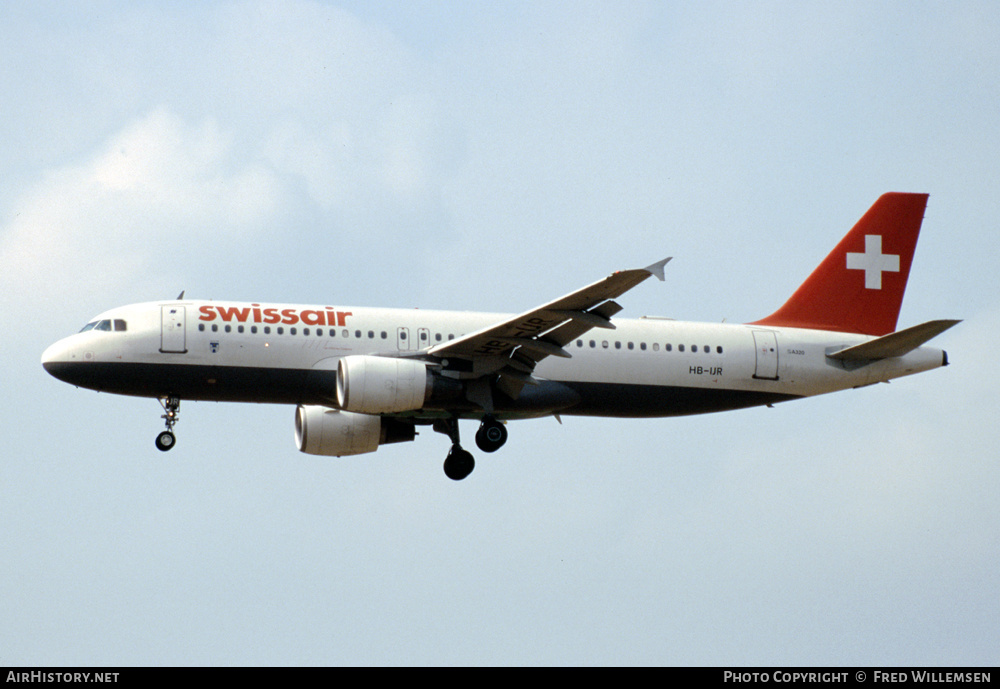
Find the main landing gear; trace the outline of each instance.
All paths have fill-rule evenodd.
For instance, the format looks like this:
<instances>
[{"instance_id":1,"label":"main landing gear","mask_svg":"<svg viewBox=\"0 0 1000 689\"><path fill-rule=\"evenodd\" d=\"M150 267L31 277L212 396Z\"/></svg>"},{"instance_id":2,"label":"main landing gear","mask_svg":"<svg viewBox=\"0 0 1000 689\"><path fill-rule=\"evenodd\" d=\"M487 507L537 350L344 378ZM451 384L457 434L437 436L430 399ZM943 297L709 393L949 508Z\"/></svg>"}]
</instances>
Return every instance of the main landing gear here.
<instances>
[{"instance_id":1,"label":"main landing gear","mask_svg":"<svg viewBox=\"0 0 1000 689\"><path fill-rule=\"evenodd\" d=\"M176 439L172 429L179 419L179 414L180 398L171 396L158 399L165 412L161 417L165 420L166 430L160 433L157 437L155 442L157 449L164 452L169 451L176 444Z\"/></svg>"},{"instance_id":2,"label":"main landing gear","mask_svg":"<svg viewBox=\"0 0 1000 689\"><path fill-rule=\"evenodd\" d=\"M458 420L454 416L434 423L434 430L448 435L452 442L452 446L444 462L444 473L451 479L456 481L463 480L475 469L475 461L472 454L462 448L459 439ZM508 435L505 426L490 415L486 415L483 419L479 429L476 434L476 442L478 447L485 452L495 452L506 442Z\"/></svg>"},{"instance_id":3,"label":"main landing gear","mask_svg":"<svg viewBox=\"0 0 1000 689\"><path fill-rule=\"evenodd\" d=\"M477 432L475 437L477 446L485 452L491 453L500 449L507 440L508 434L506 427L492 416L488 415L483 417L481 425Z\"/></svg>"}]
</instances>

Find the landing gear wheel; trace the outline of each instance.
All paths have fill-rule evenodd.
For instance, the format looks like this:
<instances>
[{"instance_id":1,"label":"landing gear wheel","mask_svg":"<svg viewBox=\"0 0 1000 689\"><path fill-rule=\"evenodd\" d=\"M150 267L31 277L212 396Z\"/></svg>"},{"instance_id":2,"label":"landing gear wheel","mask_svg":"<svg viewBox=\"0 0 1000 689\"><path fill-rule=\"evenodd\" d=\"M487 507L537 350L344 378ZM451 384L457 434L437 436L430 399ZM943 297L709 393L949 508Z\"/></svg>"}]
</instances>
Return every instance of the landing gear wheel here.
<instances>
[{"instance_id":1,"label":"landing gear wheel","mask_svg":"<svg viewBox=\"0 0 1000 689\"><path fill-rule=\"evenodd\" d=\"M173 448L176 442L176 439L174 435L171 431L162 431L157 437L155 443L158 450L165 452Z\"/></svg>"},{"instance_id":2,"label":"landing gear wheel","mask_svg":"<svg viewBox=\"0 0 1000 689\"><path fill-rule=\"evenodd\" d=\"M472 472L475 466L475 462L473 456L458 445L454 445L450 451L444 463L444 470L447 477L455 481L463 480Z\"/></svg>"},{"instance_id":3,"label":"landing gear wheel","mask_svg":"<svg viewBox=\"0 0 1000 689\"><path fill-rule=\"evenodd\" d=\"M484 417L481 425L475 436L476 444L482 451L491 453L500 449L505 443L508 437L508 433L505 426L492 417Z\"/></svg>"},{"instance_id":4,"label":"landing gear wheel","mask_svg":"<svg viewBox=\"0 0 1000 689\"><path fill-rule=\"evenodd\" d=\"M173 448L176 443L176 438L172 431L179 418L179 414L180 398L173 396L159 398L159 401L165 412L161 417L165 420L166 430L160 433L157 437L155 443L157 448L161 451L165 452Z\"/></svg>"}]
</instances>

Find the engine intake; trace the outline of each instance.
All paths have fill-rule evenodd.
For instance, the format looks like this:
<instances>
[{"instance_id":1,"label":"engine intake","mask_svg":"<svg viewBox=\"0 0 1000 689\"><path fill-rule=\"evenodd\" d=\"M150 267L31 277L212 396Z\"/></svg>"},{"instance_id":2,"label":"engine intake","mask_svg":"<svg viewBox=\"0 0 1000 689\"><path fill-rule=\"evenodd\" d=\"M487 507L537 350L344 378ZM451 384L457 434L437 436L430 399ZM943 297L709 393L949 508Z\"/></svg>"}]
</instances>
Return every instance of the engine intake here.
<instances>
[{"instance_id":1,"label":"engine intake","mask_svg":"<svg viewBox=\"0 0 1000 689\"><path fill-rule=\"evenodd\" d=\"M415 425L394 419L333 409L321 406L301 405L296 409L295 430L296 445L300 451L308 454L328 456L346 456L373 452L382 444L415 440Z\"/></svg>"},{"instance_id":2,"label":"engine intake","mask_svg":"<svg viewBox=\"0 0 1000 689\"><path fill-rule=\"evenodd\" d=\"M433 379L424 362L406 359L360 355L343 357L338 364L337 387L337 400L340 407L347 411L370 414L395 413L422 409L433 388Z\"/></svg>"}]
</instances>

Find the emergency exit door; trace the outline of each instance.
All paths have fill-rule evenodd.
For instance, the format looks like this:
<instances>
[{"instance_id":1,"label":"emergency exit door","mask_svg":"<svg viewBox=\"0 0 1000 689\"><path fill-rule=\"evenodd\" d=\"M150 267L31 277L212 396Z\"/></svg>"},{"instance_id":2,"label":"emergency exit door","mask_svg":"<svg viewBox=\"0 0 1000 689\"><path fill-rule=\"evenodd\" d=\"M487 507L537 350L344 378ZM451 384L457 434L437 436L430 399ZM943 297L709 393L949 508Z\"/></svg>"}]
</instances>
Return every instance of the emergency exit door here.
<instances>
[{"instance_id":1,"label":"emergency exit door","mask_svg":"<svg viewBox=\"0 0 1000 689\"><path fill-rule=\"evenodd\" d=\"M397 348L401 351L411 350L409 329L404 327L397 327Z\"/></svg>"}]
</instances>

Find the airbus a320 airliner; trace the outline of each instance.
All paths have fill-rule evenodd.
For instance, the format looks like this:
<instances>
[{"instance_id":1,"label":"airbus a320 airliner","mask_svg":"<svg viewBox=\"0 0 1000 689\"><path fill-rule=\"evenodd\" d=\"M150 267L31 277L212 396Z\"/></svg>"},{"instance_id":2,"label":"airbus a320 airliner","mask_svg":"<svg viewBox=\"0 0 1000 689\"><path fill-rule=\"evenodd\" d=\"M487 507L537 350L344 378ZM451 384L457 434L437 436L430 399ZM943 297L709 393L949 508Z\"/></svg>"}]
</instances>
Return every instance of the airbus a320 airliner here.
<instances>
[{"instance_id":1,"label":"airbus a320 airliner","mask_svg":"<svg viewBox=\"0 0 1000 689\"><path fill-rule=\"evenodd\" d=\"M477 419L476 443L483 452L495 452L507 441L507 420L547 416L663 417L721 411L775 403L877 383L947 365L946 352L921 345L960 321L938 320L895 331L927 200L927 194L887 193L878 200L780 309L763 319L745 324L692 323L659 318L616 319L622 307L614 300L652 275L663 281L666 259L641 269L622 271L519 315L342 306L219 302L182 299L125 306L99 314L78 333L50 345L41 358L46 371L62 381L93 390L160 399L166 426L155 441L163 452L175 446L174 429L181 399L295 404L295 440L300 451L315 455L342 456L373 452L382 444L413 440L420 425L448 435L452 444L443 467L448 478L461 481L474 469L474 457L460 445L459 419Z\"/></svg>"}]
</instances>

